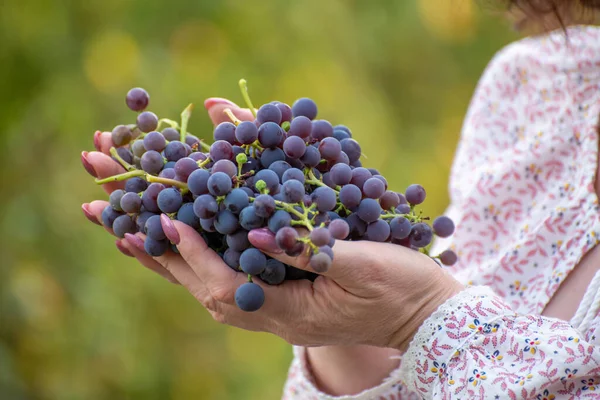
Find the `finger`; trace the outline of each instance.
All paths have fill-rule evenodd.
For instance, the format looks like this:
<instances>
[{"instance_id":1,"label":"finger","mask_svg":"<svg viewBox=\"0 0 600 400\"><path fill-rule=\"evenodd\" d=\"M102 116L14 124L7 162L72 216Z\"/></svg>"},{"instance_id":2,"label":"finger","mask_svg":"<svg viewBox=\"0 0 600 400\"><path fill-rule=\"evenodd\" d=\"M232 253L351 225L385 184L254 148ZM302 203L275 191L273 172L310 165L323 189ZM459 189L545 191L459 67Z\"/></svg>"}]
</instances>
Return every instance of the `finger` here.
<instances>
[{"instance_id":1,"label":"finger","mask_svg":"<svg viewBox=\"0 0 600 400\"><path fill-rule=\"evenodd\" d=\"M114 144L112 140L112 133L110 132L102 132L98 135L96 140L96 134L94 137L94 142L97 150L107 155L109 155L110 148L114 146ZM96 143L98 143L97 147Z\"/></svg>"},{"instance_id":2,"label":"finger","mask_svg":"<svg viewBox=\"0 0 600 400\"><path fill-rule=\"evenodd\" d=\"M241 108L234 103L226 99L220 98L210 98L205 101L204 105L208 113L210 118L214 125L217 125L222 122L230 121L230 118L223 112L229 108L236 117L243 121L254 121L254 116L250 110L246 108Z\"/></svg>"},{"instance_id":3,"label":"finger","mask_svg":"<svg viewBox=\"0 0 600 400\"><path fill-rule=\"evenodd\" d=\"M121 245L127 250L145 267L161 276L170 282L176 284L180 284L180 281L167 270L162 265L147 254L142 246L144 246L143 239L137 236L129 234L126 234L126 238L120 240Z\"/></svg>"},{"instance_id":4,"label":"finger","mask_svg":"<svg viewBox=\"0 0 600 400\"><path fill-rule=\"evenodd\" d=\"M96 224L104 227L106 231L113 235L115 234L111 229L103 225L102 220L102 212L109 204L108 202L100 200L96 200L89 203L85 203L82 205L82 209L87 219Z\"/></svg>"},{"instance_id":5,"label":"finger","mask_svg":"<svg viewBox=\"0 0 600 400\"><path fill-rule=\"evenodd\" d=\"M333 261L329 269L325 272L319 272L321 275L329 277L335 280L339 280L352 274L358 266L367 266L369 262L365 262L365 251L363 242L336 241ZM263 229L251 230L248 236L250 243L272 257L284 263L306 271L315 272L310 263L310 254L306 249L298 256L290 256L286 254L280 249L276 243L274 234L264 227Z\"/></svg>"},{"instance_id":6,"label":"finger","mask_svg":"<svg viewBox=\"0 0 600 400\"><path fill-rule=\"evenodd\" d=\"M237 272L232 269L220 258L216 252L209 248L203 238L192 228L185 224L178 221L172 221L164 213L161 217L162 226L166 236L171 242L175 243L182 257L195 273L204 283L211 296L220 302L228 304L234 304L235 290L241 285L247 281L247 277L243 274Z\"/></svg>"},{"instance_id":7,"label":"finger","mask_svg":"<svg viewBox=\"0 0 600 400\"><path fill-rule=\"evenodd\" d=\"M93 176L100 179L119 174L124 173L125 169L110 157L108 155L94 151L92 152L82 152L81 158L85 169ZM103 185L103 189L109 194L117 189L121 189L125 186L125 181L119 181L117 182L111 182Z\"/></svg>"}]
</instances>

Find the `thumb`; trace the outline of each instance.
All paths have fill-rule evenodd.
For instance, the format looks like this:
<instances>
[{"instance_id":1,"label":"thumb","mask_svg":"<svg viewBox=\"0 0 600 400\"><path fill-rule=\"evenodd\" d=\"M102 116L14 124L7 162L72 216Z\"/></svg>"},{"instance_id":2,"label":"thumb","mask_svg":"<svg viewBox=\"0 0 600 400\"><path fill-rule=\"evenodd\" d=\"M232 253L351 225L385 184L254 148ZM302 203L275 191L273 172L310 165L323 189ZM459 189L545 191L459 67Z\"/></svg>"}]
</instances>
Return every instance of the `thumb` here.
<instances>
[{"instance_id":1,"label":"thumb","mask_svg":"<svg viewBox=\"0 0 600 400\"><path fill-rule=\"evenodd\" d=\"M357 272L366 268L369 262L368 257L369 252L364 249L361 242L351 242L339 240L335 242L335 247L333 261L329 269L324 272L317 272L321 275L326 276L338 282L351 277L355 277ZM250 231L248 238L251 244L271 257L296 268L312 272L316 272L311 265L311 256L309 252L306 248L297 256L289 256L278 247L273 233L267 229L263 228Z\"/></svg>"},{"instance_id":2,"label":"thumb","mask_svg":"<svg viewBox=\"0 0 600 400\"><path fill-rule=\"evenodd\" d=\"M254 116L250 110L246 108L241 108L234 103L226 99L213 97L205 100L204 105L208 113L210 118L214 125L217 125L222 122L231 121L224 111L229 108L236 117L243 121L254 121Z\"/></svg>"}]
</instances>

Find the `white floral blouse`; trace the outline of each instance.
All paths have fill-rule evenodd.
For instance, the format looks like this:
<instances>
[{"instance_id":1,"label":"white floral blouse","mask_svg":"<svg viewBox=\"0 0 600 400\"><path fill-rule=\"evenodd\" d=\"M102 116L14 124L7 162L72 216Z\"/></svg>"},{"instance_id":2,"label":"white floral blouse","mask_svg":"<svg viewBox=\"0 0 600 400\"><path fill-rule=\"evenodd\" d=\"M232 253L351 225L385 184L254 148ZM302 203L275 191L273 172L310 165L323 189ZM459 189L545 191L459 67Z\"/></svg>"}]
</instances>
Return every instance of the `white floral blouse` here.
<instances>
[{"instance_id":1,"label":"white floral blouse","mask_svg":"<svg viewBox=\"0 0 600 400\"><path fill-rule=\"evenodd\" d=\"M600 273L595 276L573 320L569 322L540 316L545 306L568 274L598 241L600 230L600 211L594 185L598 159L598 117L600 113L600 27L580 26L569 28L567 36L561 31L522 40L506 47L491 62L480 81L467 114L450 179L451 204L447 213L457 224L456 235L436 244L438 250L450 246L459 253L459 263L450 269L454 276L469 287L442 305L421 327L396 371L379 386L354 396L331 397L316 388L305 364L305 349L297 347L284 392L283 399L406 399L429 398L460 399L547 399L600 398Z\"/></svg>"}]
</instances>

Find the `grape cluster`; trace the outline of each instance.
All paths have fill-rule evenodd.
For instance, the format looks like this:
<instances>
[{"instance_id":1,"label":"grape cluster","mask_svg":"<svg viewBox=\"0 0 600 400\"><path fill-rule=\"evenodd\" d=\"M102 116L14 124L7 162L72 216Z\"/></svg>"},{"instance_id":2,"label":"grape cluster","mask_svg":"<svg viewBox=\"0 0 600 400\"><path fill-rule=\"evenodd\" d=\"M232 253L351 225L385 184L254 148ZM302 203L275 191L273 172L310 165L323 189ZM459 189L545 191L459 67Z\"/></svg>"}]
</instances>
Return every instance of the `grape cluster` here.
<instances>
[{"instance_id":1,"label":"grape cluster","mask_svg":"<svg viewBox=\"0 0 600 400\"><path fill-rule=\"evenodd\" d=\"M301 98L291 105L276 101L253 108L243 79L239 84L245 99L256 118L252 121L239 121L230 110L224 110L232 122L223 122L213 130L214 141L210 146L186 131L192 106L182 112L181 124L168 119L161 119L146 109L149 103L148 93L140 88L131 89L125 98L129 108L139 113L135 124L117 126L113 129L111 154L128 172L96 181L100 184L115 181L126 181L124 189L113 192L102 214L102 223L121 238L127 233L143 232L146 236L145 249L150 256L160 256L169 251L178 252L177 247L167 240L159 217L163 213L196 229L230 268L248 274L248 282L239 287L235 295L236 304L244 311L257 311L264 303L264 291L251 280L256 276L269 285L277 285L286 280L315 278L329 269L333 261L335 240L364 240L393 243L426 253L434 234L443 238L452 235L455 225L448 217L440 216L429 226L426 218L414 208L425 200L426 193L422 185L410 185L403 194L391 191L385 178L376 170L363 167L360 160L361 147L347 127L316 118L318 113L317 105L311 99ZM306 251L314 272L300 270L268 257L249 243L248 231L265 227L274 233L277 245L288 255L297 256ZM458 257L451 249L433 258L442 264L453 265Z\"/></svg>"}]
</instances>

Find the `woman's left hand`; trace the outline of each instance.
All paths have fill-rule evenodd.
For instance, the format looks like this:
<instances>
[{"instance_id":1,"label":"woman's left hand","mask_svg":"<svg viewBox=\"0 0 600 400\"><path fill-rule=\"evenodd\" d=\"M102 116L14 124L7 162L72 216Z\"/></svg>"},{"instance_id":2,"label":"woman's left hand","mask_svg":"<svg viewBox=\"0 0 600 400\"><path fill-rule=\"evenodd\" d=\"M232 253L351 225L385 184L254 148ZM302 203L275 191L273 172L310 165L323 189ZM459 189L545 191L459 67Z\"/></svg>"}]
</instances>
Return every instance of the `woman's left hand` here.
<instances>
[{"instance_id":1,"label":"woman's left hand","mask_svg":"<svg viewBox=\"0 0 600 400\"><path fill-rule=\"evenodd\" d=\"M311 346L364 344L406 350L419 327L442 303L462 290L463 286L425 255L398 245L363 241L335 241L333 264L329 271L312 282L306 280L286 281L278 286L270 286L257 279L253 280L265 291L265 303L258 311L250 313L239 310L235 304L234 295L237 288L247 281L247 276L228 267L195 230L178 221L172 221L162 216L163 228L169 239L176 244L182 257L163 256L155 259L167 270L199 301L207 308L215 320L248 330L270 332L295 345ZM278 250L273 234L266 229L251 231L249 238L252 244L272 257L297 268L312 271L306 255L291 258Z\"/></svg>"}]
</instances>

